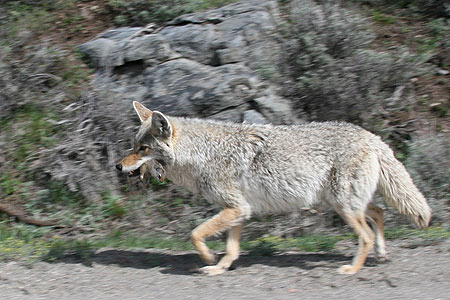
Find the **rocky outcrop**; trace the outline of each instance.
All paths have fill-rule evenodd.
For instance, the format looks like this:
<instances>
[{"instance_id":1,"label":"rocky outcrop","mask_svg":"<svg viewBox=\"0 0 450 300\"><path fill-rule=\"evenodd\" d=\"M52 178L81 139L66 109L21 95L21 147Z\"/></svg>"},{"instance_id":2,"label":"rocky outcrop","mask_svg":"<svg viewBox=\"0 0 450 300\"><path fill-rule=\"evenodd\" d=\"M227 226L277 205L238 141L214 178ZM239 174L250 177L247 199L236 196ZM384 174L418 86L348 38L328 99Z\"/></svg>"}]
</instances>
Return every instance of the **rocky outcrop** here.
<instances>
[{"instance_id":1,"label":"rocky outcrop","mask_svg":"<svg viewBox=\"0 0 450 300\"><path fill-rule=\"evenodd\" d=\"M173 115L204 117L240 122L290 124L298 122L292 112L290 102L277 95L278 87L266 79L268 70L276 70L282 58L280 37L278 32L279 16L276 2L256 1L244 1L201 13L184 15L175 19L162 28L156 28L152 25L145 28L120 28L108 31L78 48L84 54L98 71L94 84L105 90L105 84L107 90L116 98L128 103L134 100L141 101L153 109Z\"/></svg>"}]
</instances>

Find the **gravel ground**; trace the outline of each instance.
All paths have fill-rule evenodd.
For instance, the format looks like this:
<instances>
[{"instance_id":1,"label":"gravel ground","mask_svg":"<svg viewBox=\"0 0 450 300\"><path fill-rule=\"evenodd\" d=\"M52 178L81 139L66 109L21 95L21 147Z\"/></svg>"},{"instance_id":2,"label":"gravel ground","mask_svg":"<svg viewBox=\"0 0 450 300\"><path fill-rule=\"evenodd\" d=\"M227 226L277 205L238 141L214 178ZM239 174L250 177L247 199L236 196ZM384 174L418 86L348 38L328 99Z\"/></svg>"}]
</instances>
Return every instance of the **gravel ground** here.
<instances>
[{"instance_id":1,"label":"gravel ground","mask_svg":"<svg viewBox=\"0 0 450 300\"><path fill-rule=\"evenodd\" d=\"M427 246L414 244L406 240L388 241L389 261L378 264L373 258L369 258L364 268L355 275L339 275L336 270L339 266L350 262L352 253L356 248L353 241L341 241L331 253L286 252L270 257L257 257L243 254L232 270L223 275L210 277L191 271L202 265L195 252L182 252L151 250L134 250L100 249L88 264L69 258L53 263L37 262L30 267L17 262L0 263L0 299L65 299L122 299L312 299L450 299L450 239Z\"/></svg>"}]
</instances>

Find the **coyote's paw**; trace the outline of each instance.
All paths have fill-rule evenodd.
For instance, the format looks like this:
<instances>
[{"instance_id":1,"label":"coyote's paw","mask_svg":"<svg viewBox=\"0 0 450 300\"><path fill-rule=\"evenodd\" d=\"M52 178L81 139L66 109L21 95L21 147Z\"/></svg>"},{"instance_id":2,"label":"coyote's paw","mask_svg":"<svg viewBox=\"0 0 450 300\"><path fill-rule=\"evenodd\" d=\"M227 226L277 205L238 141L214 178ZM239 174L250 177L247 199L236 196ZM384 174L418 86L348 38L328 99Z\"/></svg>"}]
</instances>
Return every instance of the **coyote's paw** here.
<instances>
[{"instance_id":1,"label":"coyote's paw","mask_svg":"<svg viewBox=\"0 0 450 300\"><path fill-rule=\"evenodd\" d=\"M338 269L338 273L341 274L351 275L355 274L358 270L352 265L344 265L339 268Z\"/></svg>"},{"instance_id":2,"label":"coyote's paw","mask_svg":"<svg viewBox=\"0 0 450 300\"><path fill-rule=\"evenodd\" d=\"M217 259L216 255L209 253L205 255L203 255L201 256L202 260L208 265L211 266L216 264Z\"/></svg>"},{"instance_id":3,"label":"coyote's paw","mask_svg":"<svg viewBox=\"0 0 450 300\"><path fill-rule=\"evenodd\" d=\"M379 250L377 251L375 251L375 258L380 262L384 262L388 260L388 256L386 250L383 251Z\"/></svg>"},{"instance_id":4,"label":"coyote's paw","mask_svg":"<svg viewBox=\"0 0 450 300\"><path fill-rule=\"evenodd\" d=\"M199 269L201 273L205 274L209 276L219 275L224 273L227 270L221 267L215 266L206 266Z\"/></svg>"}]
</instances>

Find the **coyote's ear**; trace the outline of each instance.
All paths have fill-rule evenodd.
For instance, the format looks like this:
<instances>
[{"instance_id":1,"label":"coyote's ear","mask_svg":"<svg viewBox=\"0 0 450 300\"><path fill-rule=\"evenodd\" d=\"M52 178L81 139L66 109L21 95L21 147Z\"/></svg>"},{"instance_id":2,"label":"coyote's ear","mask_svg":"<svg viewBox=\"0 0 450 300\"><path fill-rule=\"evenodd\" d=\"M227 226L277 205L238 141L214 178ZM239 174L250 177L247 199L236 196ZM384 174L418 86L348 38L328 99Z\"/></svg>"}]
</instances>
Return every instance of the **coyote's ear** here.
<instances>
[{"instance_id":1,"label":"coyote's ear","mask_svg":"<svg viewBox=\"0 0 450 300\"><path fill-rule=\"evenodd\" d=\"M152 111L147 108L139 102L135 101L133 101L133 106L136 112L140 119L141 123L142 123L146 120L152 115Z\"/></svg>"},{"instance_id":2,"label":"coyote's ear","mask_svg":"<svg viewBox=\"0 0 450 300\"><path fill-rule=\"evenodd\" d=\"M154 111L152 115L151 134L156 137L160 137L167 138L171 136L173 132L173 130L171 125L168 119L165 115L160 112L156 111Z\"/></svg>"}]
</instances>

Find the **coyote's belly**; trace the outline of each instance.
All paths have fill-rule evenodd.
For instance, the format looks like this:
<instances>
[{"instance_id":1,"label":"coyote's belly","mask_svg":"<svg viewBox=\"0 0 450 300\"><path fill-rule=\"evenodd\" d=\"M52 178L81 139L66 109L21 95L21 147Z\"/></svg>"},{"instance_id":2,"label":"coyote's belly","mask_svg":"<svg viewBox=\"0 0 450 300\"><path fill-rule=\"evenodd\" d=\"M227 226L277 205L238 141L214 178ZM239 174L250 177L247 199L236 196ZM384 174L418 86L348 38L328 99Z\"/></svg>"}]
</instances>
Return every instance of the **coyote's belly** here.
<instances>
[{"instance_id":1,"label":"coyote's belly","mask_svg":"<svg viewBox=\"0 0 450 300\"><path fill-rule=\"evenodd\" d=\"M323 179L317 176L317 174L307 176L303 174L295 177L270 177L258 176L242 177L241 182L241 188L244 196L251 208L253 213L259 214L272 213L290 212L304 208L310 208L322 200L327 186Z\"/></svg>"}]
</instances>

